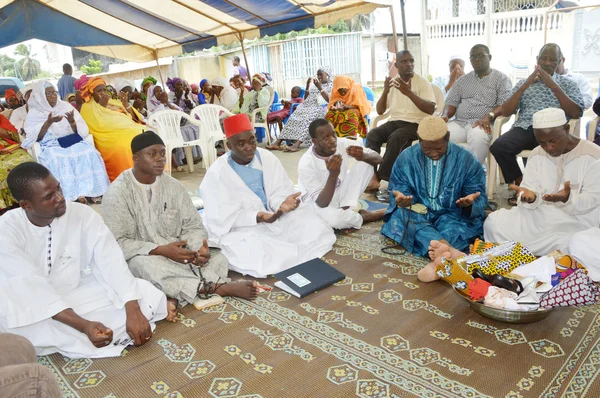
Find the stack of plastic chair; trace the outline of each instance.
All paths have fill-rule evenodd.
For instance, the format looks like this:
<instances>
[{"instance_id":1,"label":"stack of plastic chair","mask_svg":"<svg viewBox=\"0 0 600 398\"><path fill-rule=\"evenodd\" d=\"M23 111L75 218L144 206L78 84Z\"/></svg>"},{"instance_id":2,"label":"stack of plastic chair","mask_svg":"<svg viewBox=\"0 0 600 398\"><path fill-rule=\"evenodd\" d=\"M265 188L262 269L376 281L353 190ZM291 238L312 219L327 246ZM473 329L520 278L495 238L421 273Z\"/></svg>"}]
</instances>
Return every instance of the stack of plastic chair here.
<instances>
[{"instance_id":1,"label":"stack of plastic chair","mask_svg":"<svg viewBox=\"0 0 600 398\"><path fill-rule=\"evenodd\" d=\"M191 111L190 116L200 122L200 137L206 140L206 150L201 146L203 158L203 164L206 170L217 160L217 152L215 146L217 142L225 140L225 136L221 124L221 119L234 115L228 110L221 106L212 104L198 105Z\"/></svg>"}]
</instances>

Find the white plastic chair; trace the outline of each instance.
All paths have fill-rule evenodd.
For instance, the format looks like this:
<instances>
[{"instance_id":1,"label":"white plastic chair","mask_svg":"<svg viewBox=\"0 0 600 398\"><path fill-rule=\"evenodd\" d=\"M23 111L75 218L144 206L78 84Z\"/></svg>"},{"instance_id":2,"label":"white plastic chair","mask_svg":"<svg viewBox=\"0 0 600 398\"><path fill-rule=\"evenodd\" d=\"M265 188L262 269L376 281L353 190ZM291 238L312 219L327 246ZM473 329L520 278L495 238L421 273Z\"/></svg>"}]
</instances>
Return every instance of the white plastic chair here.
<instances>
[{"instance_id":1,"label":"white plastic chair","mask_svg":"<svg viewBox=\"0 0 600 398\"><path fill-rule=\"evenodd\" d=\"M496 185L496 175L499 171L500 185L505 183L504 177L501 170L498 169L497 162L491 152L488 155L488 185L487 190L488 198L491 199L495 191ZM492 138L490 142L490 147L495 140L499 138L502 133L502 127L513 117L504 117L500 116L494 120L494 123L492 127ZM578 135L580 123L580 119L572 119L569 121L570 129L570 134ZM517 157L528 158L531 154L532 150L524 150L516 155ZM519 116L515 115L515 122Z\"/></svg>"},{"instance_id":2,"label":"white plastic chair","mask_svg":"<svg viewBox=\"0 0 600 398\"><path fill-rule=\"evenodd\" d=\"M35 162L38 162L38 156L41 152L41 147L39 142L35 142L28 150L28 152L31 156ZM85 139L84 137L84 141L88 142L91 146L95 148L93 137L90 133Z\"/></svg>"},{"instance_id":3,"label":"white plastic chair","mask_svg":"<svg viewBox=\"0 0 600 398\"><path fill-rule=\"evenodd\" d=\"M206 149L202 146L201 146L203 157L203 164L206 170L217 160L217 152L215 146L217 142L222 140L225 145L225 136L220 121L224 116L228 117L234 114L222 106L211 104L206 104L195 107L190 114L191 117L200 121L200 140L206 140Z\"/></svg>"},{"instance_id":4,"label":"white plastic chair","mask_svg":"<svg viewBox=\"0 0 600 398\"><path fill-rule=\"evenodd\" d=\"M188 170L191 174L194 170L192 147L198 145L201 149L203 155L208 152L207 139L199 133L199 139L190 141L185 141L181 131L181 120L184 119L189 123L198 126L200 131L201 123L183 112L169 109L159 111L148 117L147 125L154 130L162 139L165 143L167 156L167 165L170 176L172 171L171 162L172 153L173 149L180 148L184 148L188 166Z\"/></svg>"},{"instance_id":5,"label":"white plastic chair","mask_svg":"<svg viewBox=\"0 0 600 398\"><path fill-rule=\"evenodd\" d=\"M593 142L595 138L596 131L600 122L600 116L597 117L591 120L588 126L587 137L587 139Z\"/></svg>"},{"instance_id":6,"label":"white plastic chair","mask_svg":"<svg viewBox=\"0 0 600 398\"><path fill-rule=\"evenodd\" d=\"M271 143L271 137L268 124L266 118L261 122L256 122L256 115L264 110L268 112L274 100L274 96L275 90L270 86L265 86L270 92L270 100L268 105L264 107L258 108L253 111L251 117L251 122L254 129L261 127L264 128L267 141L268 145L272 144Z\"/></svg>"}]
</instances>

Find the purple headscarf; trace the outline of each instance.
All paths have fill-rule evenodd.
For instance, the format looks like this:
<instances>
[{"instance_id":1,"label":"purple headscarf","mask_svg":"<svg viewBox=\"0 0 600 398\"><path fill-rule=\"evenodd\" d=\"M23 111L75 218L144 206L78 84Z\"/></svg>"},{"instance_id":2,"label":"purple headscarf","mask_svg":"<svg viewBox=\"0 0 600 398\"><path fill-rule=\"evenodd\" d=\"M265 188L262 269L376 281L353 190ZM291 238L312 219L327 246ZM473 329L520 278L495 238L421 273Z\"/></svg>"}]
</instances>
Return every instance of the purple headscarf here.
<instances>
[{"instance_id":1,"label":"purple headscarf","mask_svg":"<svg viewBox=\"0 0 600 398\"><path fill-rule=\"evenodd\" d=\"M173 92L175 91L175 87L179 82L183 82L183 80L177 77L173 77L175 78L168 78L167 82L166 80L166 85L169 89L169 90Z\"/></svg>"}]
</instances>

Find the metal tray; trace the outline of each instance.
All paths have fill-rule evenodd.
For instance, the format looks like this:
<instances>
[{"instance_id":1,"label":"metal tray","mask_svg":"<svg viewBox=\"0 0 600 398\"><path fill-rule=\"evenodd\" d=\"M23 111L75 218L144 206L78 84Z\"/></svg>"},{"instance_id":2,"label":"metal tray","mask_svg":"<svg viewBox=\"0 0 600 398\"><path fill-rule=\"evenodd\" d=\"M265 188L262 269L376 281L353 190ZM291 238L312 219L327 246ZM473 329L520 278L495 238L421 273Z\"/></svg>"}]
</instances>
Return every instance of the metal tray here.
<instances>
[{"instance_id":1,"label":"metal tray","mask_svg":"<svg viewBox=\"0 0 600 398\"><path fill-rule=\"evenodd\" d=\"M521 324L537 322L546 318L552 311L552 309L539 309L535 311L517 311L493 308L472 300L461 293L458 290L454 289L457 294L464 300L465 300L474 311L485 317L501 322L517 324Z\"/></svg>"}]
</instances>

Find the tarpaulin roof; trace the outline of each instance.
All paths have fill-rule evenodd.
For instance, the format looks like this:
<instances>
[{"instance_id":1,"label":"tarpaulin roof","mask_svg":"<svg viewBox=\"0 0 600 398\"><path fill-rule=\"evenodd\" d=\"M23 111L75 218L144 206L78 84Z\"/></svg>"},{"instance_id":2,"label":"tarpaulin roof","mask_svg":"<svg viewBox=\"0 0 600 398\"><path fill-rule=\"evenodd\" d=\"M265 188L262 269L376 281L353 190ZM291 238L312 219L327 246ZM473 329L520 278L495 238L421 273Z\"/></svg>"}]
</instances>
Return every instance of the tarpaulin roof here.
<instances>
[{"instance_id":1,"label":"tarpaulin roof","mask_svg":"<svg viewBox=\"0 0 600 398\"><path fill-rule=\"evenodd\" d=\"M0 0L0 47L6 46L35 38L121 59L140 62L206 48L239 40L241 35L247 39L318 27L325 24L332 24L341 19L348 19L357 14L368 14L378 7L391 6L391 0Z\"/></svg>"}]
</instances>

